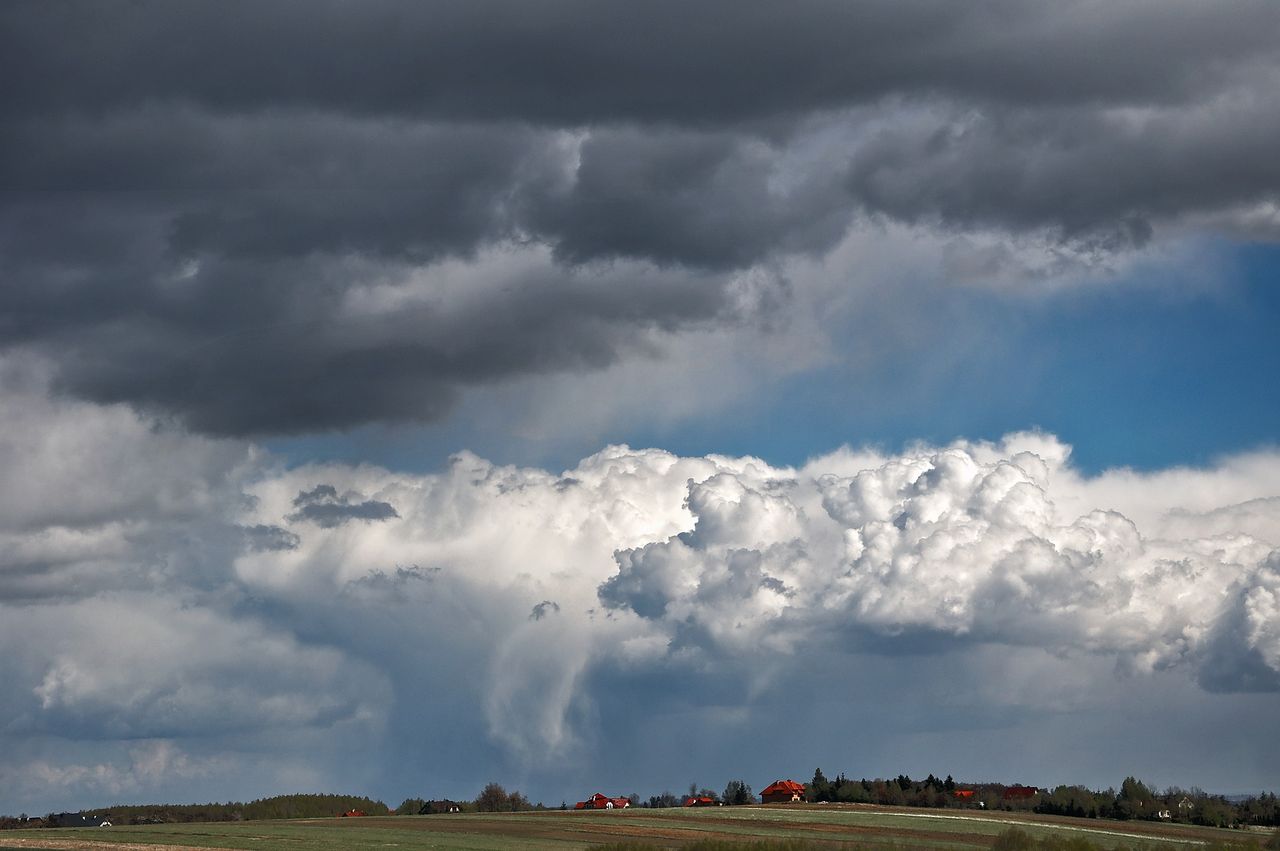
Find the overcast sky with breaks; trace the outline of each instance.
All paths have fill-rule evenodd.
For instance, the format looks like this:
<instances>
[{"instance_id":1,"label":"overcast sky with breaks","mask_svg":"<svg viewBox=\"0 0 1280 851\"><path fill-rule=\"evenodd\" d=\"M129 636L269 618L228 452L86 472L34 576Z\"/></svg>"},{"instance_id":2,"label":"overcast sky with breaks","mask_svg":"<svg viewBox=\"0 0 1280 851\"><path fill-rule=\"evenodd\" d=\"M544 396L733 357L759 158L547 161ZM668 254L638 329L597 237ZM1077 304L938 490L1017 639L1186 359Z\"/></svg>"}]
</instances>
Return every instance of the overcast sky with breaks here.
<instances>
[{"instance_id":1,"label":"overcast sky with breaks","mask_svg":"<svg viewBox=\"0 0 1280 851\"><path fill-rule=\"evenodd\" d=\"M1280 5L1268 2L633 1L12 2L0 4L0 683L0 813L139 802L225 800L304 791L469 799L490 779L553 805L587 796L808 778L813 772L1118 786L1123 777L1231 792L1280 789L1280 280Z\"/></svg>"}]
</instances>

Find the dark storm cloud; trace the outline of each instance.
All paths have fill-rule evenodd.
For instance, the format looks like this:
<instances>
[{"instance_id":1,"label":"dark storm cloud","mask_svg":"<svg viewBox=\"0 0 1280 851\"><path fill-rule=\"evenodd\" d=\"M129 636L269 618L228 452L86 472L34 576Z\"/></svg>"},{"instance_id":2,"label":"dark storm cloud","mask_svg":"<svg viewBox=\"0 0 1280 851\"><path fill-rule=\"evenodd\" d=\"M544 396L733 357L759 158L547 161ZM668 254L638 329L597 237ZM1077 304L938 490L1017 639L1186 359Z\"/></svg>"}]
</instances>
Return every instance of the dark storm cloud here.
<instances>
[{"instance_id":1,"label":"dark storm cloud","mask_svg":"<svg viewBox=\"0 0 1280 851\"><path fill-rule=\"evenodd\" d=\"M249 111L289 106L370 114L408 114L487 119L513 117L562 125L627 120L703 123L839 106L891 92L922 89L1019 102L1178 99L1234 72L1241 60L1272 53L1280 14L1266 2L1076 4L901 2L859 2L703 3L558 0L536 4L462 0L426 5L385 0L357 4L333 1L232 4L142 2L106 9L96 3L7 3L0 64L7 110L22 112L113 109L158 100L190 101L221 111Z\"/></svg>"},{"instance_id":2,"label":"dark storm cloud","mask_svg":"<svg viewBox=\"0 0 1280 851\"><path fill-rule=\"evenodd\" d=\"M1280 132L1280 98L1270 94L1242 101L1212 102L1192 108L1131 113L1072 109L921 111L912 119L874 133L856 152L848 172L848 189L866 209L899 220L985 226L1013 230L1052 228L1064 237L1091 240L1099 250L1118 250L1151 238L1150 219L1169 219L1189 211L1217 209L1267 200L1280 191L1280 162L1268 154Z\"/></svg>"},{"instance_id":3,"label":"dark storm cloud","mask_svg":"<svg viewBox=\"0 0 1280 851\"><path fill-rule=\"evenodd\" d=\"M153 108L103 119L33 119L16 126L0 174L9 190L0 197L0 250L8 284L0 293L0 324L6 344L28 344L56 361L58 388L95 401L123 401L178 415L190 427L221 434L276 433L346 427L377 420L431 421L445 416L466 385L513 376L606 366L652 329L676 330L732 312L725 275L660 273L650 268L557 269L531 255L501 276L445 295L441 271L418 283L416 306L351 316L347 301L356 287L404 280L417 266L457 258L470 261L485 246L523 236L516 207L544 216L563 206L561 134L514 125L474 126L355 120L319 115L229 117ZM639 232L630 245L575 249L576 259L651 254L671 221L651 237Z\"/></svg>"},{"instance_id":4,"label":"dark storm cloud","mask_svg":"<svg viewBox=\"0 0 1280 851\"><path fill-rule=\"evenodd\" d=\"M102 117L40 117L11 124L4 143L0 185L13 192L68 195L76 205L88 200L119 201L121 194L165 219L166 248L177 257L214 253L264 260L322 251L424 259L463 251L503 235L502 201L524 169L535 175L543 169L547 135L522 126L486 126L350 120L339 116L315 114L220 116L186 109L153 107Z\"/></svg>"},{"instance_id":5,"label":"dark storm cloud","mask_svg":"<svg viewBox=\"0 0 1280 851\"><path fill-rule=\"evenodd\" d=\"M614 128L592 133L582 146L575 182L563 191L540 192L531 197L525 220L530 230L552 241L559 256L571 262L611 256L647 258L713 268L744 267L778 252L824 249L834 243L848 226L851 198L824 175L821 181L807 179L785 190L773 190L768 183L778 170L779 151L761 139L733 134Z\"/></svg>"},{"instance_id":6,"label":"dark storm cloud","mask_svg":"<svg viewBox=\"0 0 1280 851\"><path fill-rule=\"evenodd\" d=\"M353 520L380 521L400 518L395 508L387 502L363 499L359 494L339 494L332 485L321 484L309 491L300 492L292 503L299 510L288 518L292 521L303 520L312 522L323 528L333 528Z\"/></svg>"},{"instance_id":7,"label":"dark storm cloud","mask_svg":"<svg viewBox=\"0 0 1280 851\"><path fill-rule=\"evenodd\" d=\"M429 421L444 416L463 387L515 375L594 368L613 362L649 329L674 329L713 319L729 310L723 276L643 274L608 270L563 273L547 267L518 271L509 282L458 300L436 299L402 310L354 316L342 307L344 272L358 279L403 273L403 269L362 262L330 264L320 257L287 262L257 263L208 259L191 279L143 292L130 315L116 307L107 318L45 315L40 350L60 363L56 387L99 402L133 402L153 411L178 411L188 425L212 433L237 434L345 427L379 419Z\"/></svg>"},{"instance_id":8,"label":"dark storm cloud","mask_svg":"<svg viewBox=\"0 0 1280 851\"><path fill-rule=\"evenodd\" d=\"M823 3L573 3L134 3L105 10L98 4L17 2L0 7L0 274L0 351L21 347L50 361L58 390L98 402L125 402L212 434L278 434L445 418L469 388L545 374L597 370L659 346L653 336L766 319L786 306L786 287L745 311L734 292L734 275L775 271L791 255L823 255L863 216L949 229L1044 235L1104 255L1143 244L1166 222L1221 219L1280 194L1275 156L1280 9L1270 3L1195 4Z\"/></svg>"}]
</instances>

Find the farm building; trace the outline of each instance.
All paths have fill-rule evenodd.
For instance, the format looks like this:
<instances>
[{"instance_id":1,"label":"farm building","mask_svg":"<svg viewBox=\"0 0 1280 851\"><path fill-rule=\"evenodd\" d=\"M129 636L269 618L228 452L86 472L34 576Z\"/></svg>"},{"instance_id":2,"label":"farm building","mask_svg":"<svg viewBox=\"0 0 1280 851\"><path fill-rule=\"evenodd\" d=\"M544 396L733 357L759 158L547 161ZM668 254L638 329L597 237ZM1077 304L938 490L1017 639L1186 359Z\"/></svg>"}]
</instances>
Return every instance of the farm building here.
<instances>
[{"instance_id":1,"label":"farm building","mask_svg":"<svg viewBox=\"0 0 1280 851\"><path fill-rule=\"evenodd\" d=\"M787 802L805 802L805 790L803 784L789 780L778 780L761 791L761 798L763 803Z\"/></svg>"},{"instance_id":2,"label":"farm building","mask_svg":"<svg viewBox=\"0 0 1280 851\"><path fill-rule=\"evenodd\" d=\"M1039 792L1037 787L1015 785L1006 788L1003 793L1002 797L1006 800L1027 799L1034 797Z\"/></svg>"},{"instance_id":3,"label":"farm building","mask_svg":"<svg viewBox=\"0 0 1280 851\"><path fill-rule=\"evenodd\" d=\"M600 793L596 793L585 801L577 802L574 807L575 810L610 809L624 809L630 807L630 800L624 797L618 798L611 798Z\"/></svg>"},{"instance_id":4,"label":"farm building","mask_svg":"<svg viewBox=\"0 0 1280 851\"><path fill-rule=\"evenodd\" d=\"M696 807L721 806L721 803L714 798L705 796L695 796L686 798L684 805L686 807Z\"/></svg>"},{"instance_id":5,"label":"farm building","mask_svg":"<svg viewBox=\"0 0 1280 851\"><path fill-rule=\"evenodd\" d=\"M49 818L49 826L54 827L98 827L111 826L107 819L79 813L64 813L52 814Z\"/></svg>"},{"instance_id":6,"label":"farm building","mask_svg":"<svg viewBox=\"0 0 1280 851\"><path fill-rule=\"evenodd\" d=\"M954 797L961 800L973 800L975 796L975 791L971 789L956 789L953 793Z\"/></svg>"},{"instance_id":7,"label":"farm building","mask_svg":"<svg viewBox=\"0 0 1280 851\"><path fill-rule=\"evenodd\" d=\"M461 813L461 807L459 803L448 800L434 800L425 802L419 810L419 815Z\"/></svg>"},{"instance_id":8,"label":"farm building","mask_svg":"<svg viewBox=\"0 0 1280 851\"><path fill-rule=\"evenodd\" d=\"M340 814L339 817L363 817L367 816L367 813L361 810L353 809Z\"/></svg>"}]
</instances>

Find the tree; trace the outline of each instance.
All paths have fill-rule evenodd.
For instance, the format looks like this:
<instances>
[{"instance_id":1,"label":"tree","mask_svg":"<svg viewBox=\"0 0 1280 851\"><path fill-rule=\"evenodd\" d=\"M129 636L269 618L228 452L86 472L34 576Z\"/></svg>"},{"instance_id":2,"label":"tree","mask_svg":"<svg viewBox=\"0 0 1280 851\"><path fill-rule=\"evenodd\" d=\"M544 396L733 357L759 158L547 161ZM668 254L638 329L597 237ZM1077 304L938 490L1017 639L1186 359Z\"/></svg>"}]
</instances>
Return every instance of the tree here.
<instances>
[{"instance_id":1,"label":"tree","mask_svg":"<svg viewBox=\"0 0 1280 851\"><path fill-rule=\"evenodd\" d=\"M1215 827L1229 827L1233 819L1233 813L1230 804L1223 798L1219 796L1207 796L1197 801L1193 810L1192 821L1197 824Z\"/></svg>"},{"instance_id":2,"label":"tree","mask_svg":"<svg viewBox=\"0 0 1280 851\"><path fill-rule=\"evenodd\" d=\"M669 791L665 791L659 795L651 796L646 805L651 808L667 808L680 806L681 802L674 794Z\"/></svg>"},{"instance_id":3,"label":"tree","mask_svg":"<svg viewBox=\"0 0 1280 851\"><path fill-rule=\"evenodd\" d=\"M1122 819L1134 818L1145 819L1155 818L1157 810L1154 795L1150 788L1130 775L1123 780L1120 792L1116 800L1116 808L1117 816Z\"/></svg>"},{"instance_id":4,"label":"tree","mask_svg":"<svg viewBox=\"0 0 1280 851\"><path fill-rule=\"evenodd\" d=\"M504 788L496 782L489 782L475 800L477 810L481 812L495 812L508 811L510 804L510 797Z\"/></svg>"},{"instance_id":5,"label":"tree","mask_svg":"<svg viewBox=\"0 0 1280 851\"><path fill-rule=\"evenodd\" d=\"M726 787L722 799L726 805L741 805L754 803L754 796L751 787L741 780L731 780Z\"/></svg>"},{"instance_id":6,"label":"tree","mask_svg":"<svg viewBox=\"0 0 1280 851\"><path fill-rule=\"evenodd\" d=\"M835 791L833 797L835 801L843 803L865 803L871 799L866 785L860 781L845 781Z\"/></svg>"},{"instance_id":7,"label":"tree","mask_svg":"<svg viewBox=\"0 0 1280 851\"><path fill-rule=\"evenodd\" d=\"M831 801L830 784L820 768L817 768L813 778L806 789L806 797L810 802L827 801Z\"/></svg>"},{"instance_id":8,"label":"tree","mask_svg":"<svg viewBox=\"0 0 1280 851\"><path fill-rule=\"evenodd\" d=\"M418 815L426 805L426 801L423 799L407 798L393 812L398 815Z\"/></svg>"}]
</instances>

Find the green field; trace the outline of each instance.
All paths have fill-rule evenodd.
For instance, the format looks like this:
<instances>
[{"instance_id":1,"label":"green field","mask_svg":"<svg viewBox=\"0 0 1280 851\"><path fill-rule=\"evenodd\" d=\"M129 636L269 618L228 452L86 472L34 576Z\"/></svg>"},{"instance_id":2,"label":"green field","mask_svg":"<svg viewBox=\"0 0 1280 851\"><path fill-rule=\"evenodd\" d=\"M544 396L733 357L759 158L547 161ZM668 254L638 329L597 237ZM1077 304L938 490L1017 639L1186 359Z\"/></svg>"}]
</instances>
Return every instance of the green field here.
<instances>
[{"instance_id":1,"label":"green field","mask_svg":"<svg viewBox=\"0 0 1280 851\"><path fill-rule=\"evenodd\" d=\"M92 829L10 831L0 834L0 847L59 849L67 851L161 851L166 848L251 849L258 851L362 851L368 849L561 849L627 845L675 848L698 844L719 848L786 842L813 848L991 848L998 834L1016 825L1035 838L1055 837L1104 848L1191 849L1262 846L1271 835L1146 822L1118 822L978 811L889 809L860 805L814 805L691 809L412 816L132 826Z\"/></svg>"}]
</instances>

